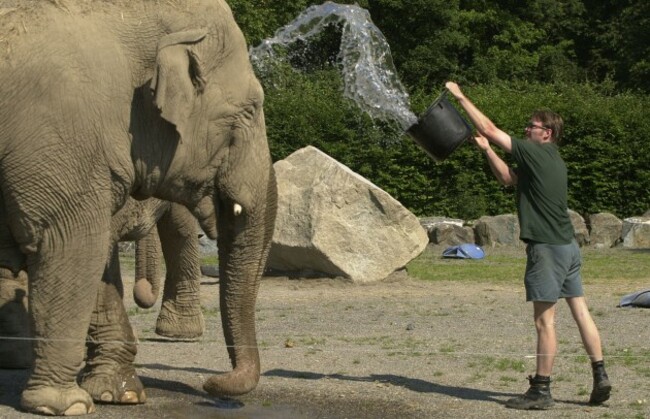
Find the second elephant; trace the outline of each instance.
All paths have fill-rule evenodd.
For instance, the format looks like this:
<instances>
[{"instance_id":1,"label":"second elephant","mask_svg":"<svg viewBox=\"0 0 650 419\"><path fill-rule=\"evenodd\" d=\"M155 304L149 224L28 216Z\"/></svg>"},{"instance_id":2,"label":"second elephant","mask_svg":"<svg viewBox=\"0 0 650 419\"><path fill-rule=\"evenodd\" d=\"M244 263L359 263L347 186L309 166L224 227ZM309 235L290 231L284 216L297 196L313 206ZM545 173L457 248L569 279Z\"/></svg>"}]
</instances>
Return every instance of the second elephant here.
<instances>
[{"instance_id":1,"label":"second elephant","mask_svg":"<svg viewBox=\"0 0 650 419\"><path fill-rule=\"evenodd\" d=\"M204 321L200 303L200 265L199 238L200 228L195 218L186 208L181 205L151 198L143 201L129 199L126 206L113 217L112 229L119 241L135 241L135 282L133 292L134 301L142 308L151 308L157 300L161 285L160 274L161 250L165 265L165 276L161 308L157 320L155 332L163 337L182 339L193 339L201 336L204 328ZM104 275L111 275L121 288L121 278L116 248L114 248L112 261L107 267Z\"/></svg>"},{"instance_id":2,"label":"second elephant","mask_svg":"<svg viewBox=\"0 0 650 419\"><path fill-rule=\"evenodd\" d=\"M136 251L135 263L136 267L133 298L140 307L147 308L154 305L159 294L161 249L165 260L166 271L162 304L156 323L155 332L163 337L178 339L195 339L202 335L204 328L204 319L200 304L200 265L198 243L198 225L194 216L183 206L152 198L140 201L130 198L125 206L113 216L112 225L114 248L111 260L106 263L103 281L113 283L123 297L122 277L117 250L117 241L135 241ZM0 271L0 336L5 337L0 342L0 368L29 368L32 363L32 345L27 312L27 275L17 278L3 278Z\"/></svg>"}]
</instances>

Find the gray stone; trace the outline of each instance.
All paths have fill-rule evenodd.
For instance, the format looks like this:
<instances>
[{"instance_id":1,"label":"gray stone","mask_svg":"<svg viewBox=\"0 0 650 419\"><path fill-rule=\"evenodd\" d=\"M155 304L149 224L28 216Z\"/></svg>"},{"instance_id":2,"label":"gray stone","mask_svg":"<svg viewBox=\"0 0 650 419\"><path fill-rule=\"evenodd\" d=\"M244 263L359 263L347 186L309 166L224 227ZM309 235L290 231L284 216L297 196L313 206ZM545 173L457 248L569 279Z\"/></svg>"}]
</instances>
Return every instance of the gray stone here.
<instances>
[{"instance_id":1,"label":"gray stone","mask_svg":"<svg viewBox=\"0 0 650 419\"><path fill-rule=\"evenodd\" d=\"M514 246L520 246L523 242L519 240L520 229L517 216L514 214L504 214L495 216L484 216L478 219L474 226L475 241L479 246L492 247L499 245Z\"/></svg>"},{"instance_id":2,"label":"gray stone","mask_svg":"<svg viewBox=\"0 0 650 419\"><path fill-rule=\"evenodd\" d=\"M437 225L442 223L447 224L452 224L461 227L464 225L464 221L460 219L457 219L440 216L433 216L431 217L426 217L420 218L420 224L427 230Z\"/></svg>"},{"instance_id":3,"label":"gray stone","mask_svg":"<svg viewBox=\"0 0 650 419\"><path fill-rule=\"evenodd\" d=\"M568 211L570 219L574 229L574 236L577 242L580 247L590 244L590 237L588 228L584 219L580 214L574 211L569 209Z\"/></svg>"},{"instance_id":4,"label":"gray stone","mask_svg":"<svg viewBox=\"0 0 650 419\"><path fill-rule=\"evenodd\" d=\"M609 248L614 246L621 241L622 228L623 222L613 214L607 213L597 213L589 215L588 219L590 244L596 248Z\"/></svg>"},{"instance_id":5,"label":"gray stone","mask_svg":"<svg viewBox=\"0 0 650 419\"><path fill-rule=\"evenodd\" d=\"M440 223L431 227L428 232L429 241L434 244L450 245L456 245L466 243L475 243L475 237L473 228L469 227L460 226L448 223Z\"/></svg>"},{"instance_id":6,"label":"gray stone","mask_svg":"<svg viewBox=\"0 0 650 419\"><path fill-rule=\"evenodd\" d=\"M218 249L216 240L211 239L202 231L200 231L198 237L199 235L199 250L201 255L206 256L218 256Z\"/></svg>"},{"instance_id":7,"label":"gray stone","mask_svg":"<svg viewBox=\"0 0 650 419\"><path fill-rule=\"evenodd\" d=\"M420 219L420 223L427 232L430 242L434 244L438 244L455 245L465 243L474 243L474 230L470 227L464 226L464 220L437 216L435 217L425 217Z\"/></svg>"},{"instance_id":8,"label":"gray stone","mask_svg":"<svg viewBox=\"0 0 650 419\"><path fill-rule=\"evenodd\" d=\"M368 282L384 279L396 270L403 267L425 249L428 242L427 233L414 215L388 194L370 182L316 148L308 146L275 163L279 194L278 213L274 235L267 266L270 270L289 271L315 271L331 276L342 276L356 282Z\"/></svg>"},{"instance_id":9,"label":"gray stone","mask_svg":"<svg viewBox=\"0 0 650 419\"><path fill-rule=\"evenodd\" d=\"M630 218L623 219L622 233L623 247L628 248L650 248L650 217L634 217Z\"/></svg>"}]
</instances>

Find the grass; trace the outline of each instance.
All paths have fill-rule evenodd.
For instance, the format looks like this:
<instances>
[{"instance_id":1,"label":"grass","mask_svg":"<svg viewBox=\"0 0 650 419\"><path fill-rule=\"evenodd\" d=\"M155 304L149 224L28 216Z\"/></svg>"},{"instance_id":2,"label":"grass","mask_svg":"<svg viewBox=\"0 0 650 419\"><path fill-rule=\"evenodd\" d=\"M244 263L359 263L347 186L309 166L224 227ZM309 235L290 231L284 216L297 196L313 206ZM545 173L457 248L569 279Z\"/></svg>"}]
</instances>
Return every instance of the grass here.
<instances>
[{"instance_id":1,"label":"grass","mask_svg":"<svg viewBox=\"0 0 650 419\"><path fill-rule=\"evenodd\" d=\"M419 256L408 263L406 268L410 277L432 281L446 280L469 281L485 281L489 282L500 281L514 281L522 276L525 266L525 254L523 250L499 254L495 253L487 255L483 260L471 260L449 259L441 257L442 248L435 246L429 246Z\"/></svg>"},{"instance_id":2,"label":"grass","mask_svg":"<svg viewBox=\"0 0 650 419\"><path fill-rule=\"evenodd\" d=\"M609 360L608 362L612 364L624 365L629 368L637 369L639 373L647 376L650 372L650 368L647 367L648 360L650 357L650 349L618 348L606 354Z\"/></svg>"},{"instance_id":3,"label":"grass","mask_svg":"<svg viewBox=\"0 0 650 419\"><path fill-rule=\"evenodd\" d=\"M120 261L120 268L126 272L135 271L135 257L134 252L128 252L126 253L120 253L119 257ZM209 265L218 265L218 257L213 255L203 255L200 260L200 264L204 266ZM160 267L161 273L165 271L165 263L163 258L161 256L160 263Z\"/></svg>"},{"instance_id":4,"label":"grass","mask_svg":"<svg viewBox=\"0 0 650 419\"><path fill-rule=\"evenodd\" d=\"M480 260L466 260L442 258L441 254L446 246L429 246L417 257L407 264L406 269L411 277L429 281L445 281L449 280L494 283L521 283L526 265L525 245L517 247L498 247L485 249L486 257ZM610 281L628 281L641 282L650 280L650 249L626 249L622 248L604 249L595 249L584 246L581 250L583 259L582 276L585 284L598 284ZM122 269L126 271L134 269L135 262L132 254L120 254ZM215 256L202 256L201 265L217 265L219 259ZM349 304L344 310L351 310L356 308ZM597 317L603 313L593 313ZM164 271L164 260L161 267Z\"/></svg>"},{"instance_id":5,"label":"grass","mask_svg":"<svg viewBox=\"0 0 650 419\"><path fill-rule=\"evenodd\" d=\"M440 257L445 247L437 246L428 246L424 252L407 264L406 268L409 276L423 280L432 281L445 281L449 280L474 282L521 283L525 271L526 259L524 246L517 247L486 249L486 258L478 260L449 259ZM633 281L638 282L643 280L647 283L650 278L650 249L640 249L636 250L619 248L611 249L595 249L586 247L581 249L583 260L582 276L585 283L592 284L605 284L613 280Z\"/></svg>"},{"instance_id":6,"label":"grass","mask_svg":"<svg viewBox=\"0 0 650 419\"><path fill-rule=\"evenodd\" d=\"M471 368L476 368L484 372L495 371L512 371L522 373L526 371L526 366L524 362L518 359L506 358L497 358L489 356L481 356L467 365Z\"/></svg>"}]
</instances>

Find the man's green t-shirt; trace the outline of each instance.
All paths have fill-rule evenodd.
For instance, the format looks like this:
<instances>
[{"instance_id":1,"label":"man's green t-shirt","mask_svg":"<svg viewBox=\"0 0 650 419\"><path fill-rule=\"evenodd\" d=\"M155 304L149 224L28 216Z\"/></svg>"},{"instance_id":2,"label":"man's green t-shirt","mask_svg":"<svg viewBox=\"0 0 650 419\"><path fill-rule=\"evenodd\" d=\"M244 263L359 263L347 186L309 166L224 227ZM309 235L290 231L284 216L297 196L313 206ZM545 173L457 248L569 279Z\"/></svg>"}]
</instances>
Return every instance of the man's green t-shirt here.
<instances>
[{"instance_id":1,"label":"man's green t-shirt","mask_svg":"<svg viewBox=\"0 0 650 419\"><path fill-rule=\"evenodd\" d=\"M522 240L551 244L568 244L574 239L574 230L568 214L567 199L567 170L564 162L555 143L538 144L518 139L512 138L512 156L517 165L516 173L518 177L517 190L517 208Z\"/></svg>"}]
</instances>

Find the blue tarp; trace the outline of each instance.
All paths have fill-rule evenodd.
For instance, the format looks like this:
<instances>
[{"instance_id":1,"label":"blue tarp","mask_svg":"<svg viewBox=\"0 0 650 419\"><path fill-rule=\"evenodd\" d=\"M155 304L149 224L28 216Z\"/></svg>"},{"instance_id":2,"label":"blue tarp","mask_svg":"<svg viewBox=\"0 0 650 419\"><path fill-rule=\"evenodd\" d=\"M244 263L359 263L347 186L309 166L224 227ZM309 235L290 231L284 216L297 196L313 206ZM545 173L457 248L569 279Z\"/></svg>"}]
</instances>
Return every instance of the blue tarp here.
<instances>
[{"instance_id":1,"label":"blue tarp","mask_svg":"<svg viewBox=\"0 0 650 419\"><path fill-rule=\"evenodd\" d=\"M485 254L482 248L475 244L471 243L466 243L458 245L452 246L444 250L442 256L445 258L474 259L480 259L484 258Z\"/></svg>"}]
</instances>

